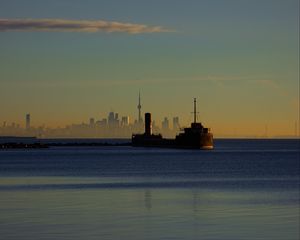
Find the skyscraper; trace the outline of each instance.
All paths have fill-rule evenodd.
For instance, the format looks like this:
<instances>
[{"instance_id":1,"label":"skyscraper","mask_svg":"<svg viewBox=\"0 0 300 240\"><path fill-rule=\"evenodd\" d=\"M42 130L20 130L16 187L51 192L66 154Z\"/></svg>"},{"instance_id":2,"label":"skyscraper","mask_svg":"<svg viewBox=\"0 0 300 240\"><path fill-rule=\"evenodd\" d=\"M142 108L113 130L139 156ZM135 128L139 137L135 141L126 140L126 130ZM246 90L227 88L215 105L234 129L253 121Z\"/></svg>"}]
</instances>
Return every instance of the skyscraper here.
<instances>
[{"instance_id":1,"label":"skyscraper","mask_svg":"<svg viewBox=\"0 0 300 240\"><path fill-rule=\"evenodd\" d=\"M110 112L108 116L108 125L110 128L114 128L119 127L119 122L118 115L119 117L118 113Z\"/></svg>"},{"instance_id":2,"label":"skyscraper","mask_svg":"<svg viewBox=\"0 0 300 240\"><path fill-rule=\"evenodd\" d=\"M121 119L121 126L124 127L129 125L129 116L123 116Z\"/></svg>"},{"instance_id":3,"label":"skyscraper","mask_svg":"<svg viewBox=\"0 0 300 240\"><path fill-rule=\"evenodd\" d=\"M109 127L114 127L115 121L115 116L114 112L110 112L108 116L108 123Z\"/></svg>"},{"instance_id":4,"label":"skyscraper","mask_svg":"<svg viewBox=\"0 0 300 240\"><path fill-rule=\"evenodd\" d=\"M169 130L169 121L167 117L165 117L162 123L162 129L165 130Z\"/></svg>"},{"instance_id":5,"label":"skyscraper","mask_svg":"<svg viewBox=\"0 0 300 240\"><path fill-rule=\"evenodd\" d=\"M173 117L173 129L174 131L178 131L180 127L179 121L179 117Z\"/></svg>"},{"instance_id":6,"label":"skyscraper","mask_svg":"<svg viewBox=\"0 0 300 240\"><path fill-rule=\"evenodd\" d=\"M89 126L93 128L95 125L95 119L94 118L90 118L89 122Z\"/></svg>"},{"instance_id":7,"label":"skyscraper","mask_svg":"<svg viewBox=\"0 0 300 240\"><path fill-rule=\"evenodd\" d=\"M28 114L30 113L26 114L26 130L29 130L30 128L30 114Z\"/></svg>"}]
</instances>

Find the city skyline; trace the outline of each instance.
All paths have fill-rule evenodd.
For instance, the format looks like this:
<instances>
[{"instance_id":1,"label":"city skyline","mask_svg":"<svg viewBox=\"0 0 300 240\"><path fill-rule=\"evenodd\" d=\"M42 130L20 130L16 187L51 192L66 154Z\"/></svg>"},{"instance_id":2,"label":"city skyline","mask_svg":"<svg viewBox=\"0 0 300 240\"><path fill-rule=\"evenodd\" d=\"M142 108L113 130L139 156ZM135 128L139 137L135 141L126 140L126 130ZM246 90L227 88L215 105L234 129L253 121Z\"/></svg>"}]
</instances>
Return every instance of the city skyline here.
<instances>
[{"instance_id":1,"label":"city skyline","mask_svg":"<svg viewBox=\"0 0 300 240\"><path fill-rule=\"evenodd\" d=\"M130 0L126 2L115 0L62 1L58 0L49 1L21 0L1 1L0 15L0 122L18 122L24 124L24 115L29 112L32 117L31 125L36 127L44 124L52 128L63 127L72 123L80 123L92 117L96 119L104 118L111 111L136 118L137 114L137 94L141 89L143 104L143 113L150 112L159 124L167 116L172 123L172 118L178 116L182 125L188 126L191 121L192 98L196 97L198 101L200 121L212 129L215 136L263 136L266 131L268 136L295 136L295 129L299 132L299 0L259 0L245 1L230 0L224 1L213 0L163 1L146 1Z\"/></svg>"},{"instance_id":2,"label":"city skyline","mask_svg":"<svg viewBox=\"0 0 300 240\"><path fill-rule=\"evenodd\" d=\"M0 136L22 136L44 138L71 138L69 137L78 138L114 138L112 137L121 138L130 138L133 133L143 133L145 129L143 117L130 121L130 116L119 116L119 113L115 112L109 112L106 118L96 119L92 117L87 121L83 121L80 123L71 123L65 126L54 128L49 127L45 125L39 126L31 126L31 116L28 112L25 116L25 121L23 125L15 122L8 123L5 120L0 128ZM166 116L161 123L161 124L154 121L152 123L153 132L157 134L162 134L166 137L174 137L181 130L179 117L173 117L172 124Z\"/></svg>"},{"instance_id":3,"label":"city skyline","mask_svg":"<svg viewBox=\"0 0 300 240\"><path fill-rule=\"evenodd\" d=\"M60 127L52 128L44 124L39 126L32 126L31 121L31 113L25 113L25 121L23 125L15 122L7 123L5 120L0 128L0 136L32 136L41 138L62 137L75 137L73 138L84 137L92 138L99 137L115 137L130 138L133 133L143 133L144 129L145 129L142 114L141 94L139 90L138 98L137 113L137 118L134 119L127 115L121 115L117 112L112 111L107 114L107 117L99 118L90 117L88 122L74 123L69 123L68 125ZM170 126L168 117L165 117L161 123L161 128L154 120L152 123L153 132L162 134L166 137L174 137L180 130L180 124L179 117L173 117L172 126Z\"/></svg>"},{"instance_id":4,"label":"city skyline","mask_svg":"<svg viewBox=\"0 0 300 240\"><path fill-rule=\"evenodd\" d=\"M39 125L32 125L30 113L26 113L23 124L15 121L10 123L11 122L4 121L0 127L0 136L34 136L42 138L61 137L76 137L74 138L83 137L91 138L100 137L113 137L130 138L133 133L143 133L145 129L144 124L144 120L142 116L142 108L140 91L139 90L136 118L125 114L119 114L119 112L110 111L106 116L102 113L102 117L95 117L93 116L79 122L68 123L64 126L52 127L45 124ZM180 122L180 117L176 116L170 117L166 116L162 119L154 119L152 124L153 132L156 134L161 134L165 137L173 137L179 133L184 127L188 127L190 123L186 124ZM298 123L297 120L294 124L294 132L288 135L269 135L268 124L264 124L264 129L260 134L256 135L252 133L247 134L243 133L238 133L236 128L233 130L231 134L226 134L218 132L215 133L215 137L219 138L228 137L233 138L248 137L261 138L284 137L299 138L299 132ZM195 121L200 122L199 117L198 118L199 112L195 112L194 108L194 112L190 112L195 116L189 121L191 122Z\"/></svg>"}]
</instances>

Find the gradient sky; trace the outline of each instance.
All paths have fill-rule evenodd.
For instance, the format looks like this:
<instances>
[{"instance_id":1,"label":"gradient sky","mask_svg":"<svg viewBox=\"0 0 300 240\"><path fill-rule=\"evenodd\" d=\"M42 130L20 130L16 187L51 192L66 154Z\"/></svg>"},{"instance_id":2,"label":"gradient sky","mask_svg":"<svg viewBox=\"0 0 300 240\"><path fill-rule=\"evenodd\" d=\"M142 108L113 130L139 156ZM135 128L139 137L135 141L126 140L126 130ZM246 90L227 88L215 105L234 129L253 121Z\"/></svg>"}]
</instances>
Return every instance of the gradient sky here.
<instances>
[{"instance_id":1,"label":"gradient sky","mask_svg":"<svg viewBox=\"0 0 300 240\"><path fill-rule=\"evenodd\" d=\"M143 32L138 33L97 31L93 32L52 31L46 32L35 30L12 31L0 30L0 121L24 123L24 113L31 113L33 125L62 126L69 123L79 123L92 117L103 119L111 109L122 115L129 115L132 119L137 117L137 100L139 89L142 95L142 110L152 112L153 118L160 122L165 117L179 116L183 124L192 120L193 98L197 98L201 121L207 126L212 128L216 135L236 134L240 136L251 135L263 135L267 124L269 135L293 135L295 131L295 121L299 121L299 0L293 0L147 0L50 0L0 0L0 19L33 19L95 20L146 25L150 27L158 26L169 31Z\"/></svg>"}]
</instances>

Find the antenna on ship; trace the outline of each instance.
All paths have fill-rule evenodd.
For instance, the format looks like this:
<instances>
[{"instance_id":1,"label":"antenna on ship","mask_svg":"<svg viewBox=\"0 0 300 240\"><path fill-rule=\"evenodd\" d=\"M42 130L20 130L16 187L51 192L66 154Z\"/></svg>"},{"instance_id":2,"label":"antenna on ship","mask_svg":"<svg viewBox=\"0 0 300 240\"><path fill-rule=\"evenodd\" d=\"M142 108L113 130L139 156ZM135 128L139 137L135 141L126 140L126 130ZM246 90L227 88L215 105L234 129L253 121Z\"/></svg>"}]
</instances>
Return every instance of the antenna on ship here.
<instances>
[{"instance_id":1,"label":"antenna on ship","mask_svg":"<svg viewBox=\"0 0 300 240\"><path fill-rule=\"evenodd\" d=\"M197 121L196 118L197 118L196 114L197 116L196 105L196 98L194 98L194 123L198 122Z\"/></svg>"}]
</instances>

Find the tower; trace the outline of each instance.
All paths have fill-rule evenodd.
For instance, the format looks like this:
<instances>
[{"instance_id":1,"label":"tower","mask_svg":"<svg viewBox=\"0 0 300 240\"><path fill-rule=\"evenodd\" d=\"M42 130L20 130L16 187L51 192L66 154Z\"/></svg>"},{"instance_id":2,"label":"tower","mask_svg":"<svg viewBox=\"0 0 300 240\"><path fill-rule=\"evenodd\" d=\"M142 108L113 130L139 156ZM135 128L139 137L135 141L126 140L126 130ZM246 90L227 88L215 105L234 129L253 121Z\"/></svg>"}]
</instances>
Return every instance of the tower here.
<instances>
[{"instance_id":1,"label":"tower","mask_svg":"<svg viewBox=\"0 0 300 240\"><path fill-rule=\"evenodd\" d=\"M138 123L142 123L141 112L141 104L140 91L139 94L139 100L137 108L138 108Z\"/></svg>"},{"instance_id":2,"label":"tower","mask_svg":"<svg viewBox=\"0 0 300 240\"><path fill-rule=\"evenodd\" d=\"M30 114L26 114L26 130L29 130L30 128Z\"/></svg>"}]
</instances>

